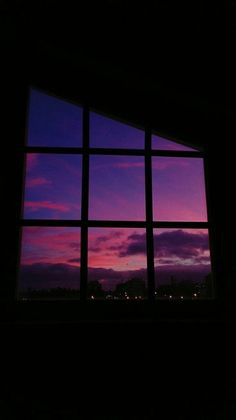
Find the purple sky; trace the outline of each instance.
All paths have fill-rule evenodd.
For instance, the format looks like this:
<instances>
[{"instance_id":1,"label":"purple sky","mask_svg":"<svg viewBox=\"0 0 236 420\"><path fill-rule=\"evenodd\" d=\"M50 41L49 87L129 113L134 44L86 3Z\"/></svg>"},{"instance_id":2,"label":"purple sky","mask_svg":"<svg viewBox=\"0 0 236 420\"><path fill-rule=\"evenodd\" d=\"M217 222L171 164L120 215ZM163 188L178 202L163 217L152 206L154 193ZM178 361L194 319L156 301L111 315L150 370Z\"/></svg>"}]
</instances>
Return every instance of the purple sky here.
<instances>
[{"instance_id":1,"label":"purple sky","mask_svg":"<svg viewBox=\"0 0 236 420\"><path fill-rule=\"evenodd\" d=\"M78 106L43 93L37 90L31 89L30 96L30 100L28 126L28 134L27 145L32 146L59 147L82 147L82 108Z\"/></svg>"},{"instance_id":2,"label":"purple sky","mask_svg":"<svg viewBox=\"0 0 236 420\"><path fill-rule=\"evenodd\" d=\"M29 153L26 159L25 189L23 218L79 220L81 215L82 159L80 155L47 154ZM145 188L144 157L130 156L90 155L89 192L89 218L97 220L145 220ZM50 278L50 287L64 284L62 272L66 273L64 283L78 286L80 249L80 228L26 227L23 230L21 257L21 288L28 287L30 282L36 287L46 287L46 279ZM203 160L198 158L152 157L152 163L154 220L163 221L207 221ZM146 274L146 234L144 229L119 228L90 228L89 233L89 279L100 280L106 289L112 287L122 279L133 277L135 273L145 279ZM188 278L193 281L210 271L208 235L207 230L185 229L154 229L155 265L159 280L168 281L171 273L185 273ZM28 144L32 146L81 146L82 130L82 113L81 108L32 90L30 104ZM91 147L121 147L140 148L144 147L144 132L91 112L90 119ZM170 150L193 150L153 135L154 148ZM41 285L34 285L35 278L40 279L35 273L40 273L43 278Z\"/></svg>"},{"instance_id":3,"label":"purple sky","mask_svg":"<svg viewBox=\"0 0 236 420\"><path fill-rule=\"evenodd\" d=\"M206 203L204 177L203 159L199 158L161 157L152 157L153 189L153 206L154 220L163 221L207 221Z\"/></svg>"},{"instance_id":4,"label":"purple sky","mask_svg":"<svg viewBox=\"0 0 236 420\"><path fill-rule=\"evenodd\" d=\"M81 219L81 155L41 154L31 153L27 155L26 164L25 192L24 201L24 218L55 219Z\"/></svg>"},{"instance_id":5,"label":"purple sky","mask_svg":"<svg viewBox=\"0 0 236 420\"><path fill-rule=\"evenodd\" d=\"M144 144L145 134L144 130L138 129L129 125L120 122L110 118L108 118L93 112L90 112L90 147L123 148L140 149L144 148Z\"/></svg>"},{"instance_id":6,"label":"purple sky","mask_svg":"<svg viewBox=\"0 0 236 420\"><path fill-rule=\"evenodd\" d=\"M160 150L179 151L196 151L196 149L188 147L184 145L177 143L173 141L168 140L157 135L153 135L152 138L152 148L155 150Z\"/></svg>"},{"instance_id":7,"label":"purple sky","mask_svg":"<svg viewBox=\"0 0 236 420\"><path fill-rule=\"evenodd\" d=\"M144 157L122 156L98 156L92 155L90 159L89 208L89 218L93 219L108 220L145 220L145 201L144 178Z\"/></svg>"},{"instance_id":8,"label":"purple sky","mask_svg":"<svg viewBox=\"0 0 236 420\"><path fill-rule=\"evenodd\" d=\"M20 287L25 288L30 286L35 288L56 287L60 286L72 288L79 285L80 247L80 228L42 227L24 227L22 234L21 267L21 282ZM146 269L147 265L146 252L146 234L144 229L124 228L89 228L88 252L89 280L98 280L103 286L105 290L114 289L117 283L136 277L146 280ZM154 247L156 278L156 285L169 282L172 275L178 280L185 279L191 282L203 281L206 275L211 271L208 234L207 229L154 229Z\"/></svg>"}]
</instances>

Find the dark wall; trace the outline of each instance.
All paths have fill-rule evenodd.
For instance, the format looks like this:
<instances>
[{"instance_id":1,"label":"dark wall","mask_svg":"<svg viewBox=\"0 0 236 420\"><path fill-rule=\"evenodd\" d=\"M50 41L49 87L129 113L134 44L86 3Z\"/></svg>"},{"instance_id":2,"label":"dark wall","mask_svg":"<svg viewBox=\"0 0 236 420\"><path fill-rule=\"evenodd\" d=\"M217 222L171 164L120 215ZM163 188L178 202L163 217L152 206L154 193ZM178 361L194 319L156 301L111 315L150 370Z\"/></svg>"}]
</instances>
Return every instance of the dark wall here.
<instances>
[{"instance_id":1,"label":"dark wall","mask_svg":"<svg viewBox=\"0 0 236 420\"><path fill-rule=\"evenodd\" d=\"M107 19L98 22L93 13L93 42L88 42L90 29L84 24L82 11L78 21L66 10L64 20L53 13L56 9L43 10L39 5L35 13L30 8L3 9L1 97L3 111L1 145L2 218L1 307L1 380L0 409L6 418L16 418L21 412L28 418L93 418L99 415L109 418L153 418L167 418L171 415L177 418L202 419L235 418L235 346L234 342L235 312L234 298L235 288L235 266L234 261L235 233L233 193L234 189L234 158L233 149L235 125L231 94L227 97L223 87L224 81L230 92L234 91L234 85L227 72L222 73L217 86L210 77L207 84L206 75L210 75L211 60L204 73L198 62L189 74L183 71L193 58L188 50L176 50L177 40L170 37L163 42L161 66L153 53L155 42L143 45L139 26L136 22L139 35L127 38L128 26L123 26L123 31L117 32L124 8L118 10L109 24L109 32L101 29ZM79 306L70 304L17 304L14 299L17 265L19 230L18 221L21 202L22 170L22 147L24 139L28 86L32 84L64 97L84 102L96 108L119 115L124 119L150 125L161 133L181 139L190 144L203 146L206 152L209 206L217 298L214 302L204 302L194 307L187 303L157 307L145 305L138 307ZM203 56L209 60L204 40L200 38ZM102 2L104 10L110 9L112 2ZM134 17L131 7L124 12L130 18ZM137 7L135 12L140 20L143 11ZM113 34L111 48L108 45L109 34ZM170 66L179 66L175 73L170 71ZM186 40L182 28L182 40Z\"/></svg>"}]
</instances>

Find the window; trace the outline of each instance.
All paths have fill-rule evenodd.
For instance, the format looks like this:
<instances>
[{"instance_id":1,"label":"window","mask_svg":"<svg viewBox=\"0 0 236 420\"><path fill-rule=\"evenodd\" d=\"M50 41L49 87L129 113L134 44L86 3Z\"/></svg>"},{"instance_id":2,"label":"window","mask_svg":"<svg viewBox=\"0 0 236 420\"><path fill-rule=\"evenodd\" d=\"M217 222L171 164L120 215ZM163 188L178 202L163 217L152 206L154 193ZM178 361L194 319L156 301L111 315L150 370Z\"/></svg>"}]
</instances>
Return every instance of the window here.
<instances>
[{"instance_id":1,"label":"window","mask_svg":"<svg viewBox=\"0 0 236 420\"><path fill-rule=\"evenodd\" d=\"M212 297L211 265L205 187L203 154L198 150L162 137L148 129L135 127L112 118L32 89L30 94L27 136L25 150L24 196L21 223L21 243L18 285L18 299L27 299L137 300L150 299L175 300L188 299L194 300Z\"/></svg>"}]
</instances>

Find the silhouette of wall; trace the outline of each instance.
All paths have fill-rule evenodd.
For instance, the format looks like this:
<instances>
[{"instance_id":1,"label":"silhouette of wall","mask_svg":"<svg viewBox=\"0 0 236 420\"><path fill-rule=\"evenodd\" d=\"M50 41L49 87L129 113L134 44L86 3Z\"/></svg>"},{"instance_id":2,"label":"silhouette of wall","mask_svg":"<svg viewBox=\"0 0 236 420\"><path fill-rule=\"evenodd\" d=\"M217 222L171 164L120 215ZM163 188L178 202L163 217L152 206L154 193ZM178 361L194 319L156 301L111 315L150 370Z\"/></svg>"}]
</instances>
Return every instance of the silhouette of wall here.
<instances>
[{"instance_id":1,"label":"silhouette of wall","mask_svg":"<svg viewBox=\"0 0 236 420\"><path fill-rule=\"evenodd\" d=\"M34 11L26 2L12 10L4 8L1 91L3 110L1 145L2 215L1 237L3 246L1 268L1 364L4 368L1 374L0 410L15 419L20 411L28 418L75 418L78 414L83 418L117 418L156 418L161 411L162 419L172 415L177 418L200 419L233 418L235 411L235 346L234 341L235 315L235 260L234 187L234 156L232 149L235 127L234 115L232 109L235 84L230 72L225 69L221 72L210 58L206 33L208 11L205 10L203 32L199 39L202 55L191 53L182 46L188 35L171 14L171 32L162 23L154 37L155 30L145 36L140 29L144 11L123 5L113 15L112 2L104 2L91 14L88 6L83 5L79 15L52 2L47 6L38 3ZM14 301L19 233L17 222L20 210L23 162L21 152L24 140L28 87L31 83L62 96L75 100L80 99L94 107L131 121L148 124L162 133L182 139L191 144L205 146L207 161L207 185L209 197L209 219L213 227L211 234L215 272L217 299L210 303L203 302L196 307L185 303L154 307L144 304L138 307L105 305L77 306L73 304L41 303L18 304ZM167 38L158 46L158 35L167 33ZM196 46L200 28L193 38L192 48ZM162 6L162 16L170 16L169 10ZM87 39L91 27L94 35L91 42ZM125 25L119 25L124 13L127 19ZM153 27L156 22L150 10L149 16ZM218 50L213 45L210 50L212 54ZM191 31L191 21L186 28ZM213 15L218 15L216 6ZM161 59L155 57L158 51Z\"/></svg>"}]
</instances>

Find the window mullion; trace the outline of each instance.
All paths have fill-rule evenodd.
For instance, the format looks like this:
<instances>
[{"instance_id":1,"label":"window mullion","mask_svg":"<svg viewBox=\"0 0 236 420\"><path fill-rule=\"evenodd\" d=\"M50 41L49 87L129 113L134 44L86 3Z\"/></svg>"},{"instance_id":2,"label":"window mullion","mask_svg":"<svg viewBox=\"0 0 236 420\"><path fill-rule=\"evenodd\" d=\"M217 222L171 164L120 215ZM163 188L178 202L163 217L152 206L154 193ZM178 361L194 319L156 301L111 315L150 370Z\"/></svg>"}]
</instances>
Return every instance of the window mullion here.
<instances>
[{"instance_id":1,"label":"window mullion","mask_svg":"<svg viewBox=\"0 0 236 420\"><path fill-rule=\"evenodd\" d=\"M89 188L89 131L89 110L86 108L84 108L83 119L83 146L82 169L82 192L81 215L81 258L80 281L80 292L81 300L84 301L86 300L87 291L88 273L88 210Z\"/></svg>"},{"instance_id":2,"label":"window mullion","mask_svg":"<svg viewBox=\"0 0 236 420\"><path fill-rule=\"evenodd\" d=\"M151 145L151 130L146 128L145 133L145 191L146 213L146 229L147 253L147 266L148 288L148 296L149 300L154 300L155 294L155 280L154 257L154 248L153 227L152 192L152 168Z\"/></svg>"}]
</instances>

